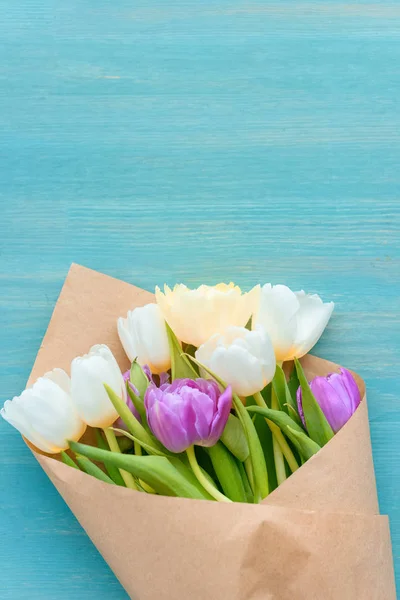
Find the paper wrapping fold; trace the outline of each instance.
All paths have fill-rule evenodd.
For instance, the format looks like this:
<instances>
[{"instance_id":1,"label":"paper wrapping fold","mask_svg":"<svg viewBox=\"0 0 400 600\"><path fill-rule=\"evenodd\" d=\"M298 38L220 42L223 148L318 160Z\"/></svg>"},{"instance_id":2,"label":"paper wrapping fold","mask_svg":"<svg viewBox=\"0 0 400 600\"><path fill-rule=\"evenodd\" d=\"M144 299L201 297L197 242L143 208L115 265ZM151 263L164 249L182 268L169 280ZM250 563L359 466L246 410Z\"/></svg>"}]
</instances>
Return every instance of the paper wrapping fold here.
<instances>
[{"instance_id":1,"label":"paper wrapping fold","mask_svg":"<svg viewBox=\"0 0 400 600\"><path fill-rule=\"evenodd\" d=\"M237 504L227 505L214 502L152 496L104 483L66 466L55 459L35 453L39 462L131 597L140 600L396 600L388 519L379 515L371 450L365 389L362 380L357 378L364 400L353 417L334 439L259 505ZM123 369L129 366L116 334L116 319L132 308L153 301L152 294L123 282L73 264L65 282L31 374L30 381L56 366L69 370L70 362L75 356L86 353L91 345L102 342L109 345ZM302 362L308 377L336 370L339 366L308 355Z\"/></svg>"}]
</instances>

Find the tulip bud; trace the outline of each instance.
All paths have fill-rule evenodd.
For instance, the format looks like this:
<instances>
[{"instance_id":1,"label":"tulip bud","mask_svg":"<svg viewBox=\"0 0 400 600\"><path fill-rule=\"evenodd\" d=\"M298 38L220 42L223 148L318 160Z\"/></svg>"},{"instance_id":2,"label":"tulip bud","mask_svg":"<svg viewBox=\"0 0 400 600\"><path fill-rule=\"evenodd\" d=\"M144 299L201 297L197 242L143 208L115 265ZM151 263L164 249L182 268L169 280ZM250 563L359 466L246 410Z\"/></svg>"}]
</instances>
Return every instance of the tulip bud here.
<instances>
[{"instance_id":1,"label":"tulip bud","mask_svg":"<svg viewBox=\"0 0 400 600\"><path fill-rule=\"evenodd\" d=\"M105 382L126 403L127 393L124 380L116 360L111 351L106 345L96 345L91 348L88 354L74 359L71 365L71 396L82 419L89 425L93 427L105 428L110 426L119 416L110 399L104 386Z\"/></svg>"},{"instance_id":2,"label":"tulip bud","mask_svg":"<svg viewBox=\"0 0 400 600\"><path fill-rule=\"evenodd\" d=\"M310 383L310 387L313 394L331 427L335 433L341 429L354 413L361 401L360 393L356 381L348 369L341 368L339 373L332 373L324 377L315 377ZM300 386L297 391L297 401L300 416L305 427L306 426L302 404L302 392Z\"/></svg>"},{"instance_id":3,"label":"tulip bud","mask_svg":"<svg viewBox=\"0 0 400 600\"><path fill-rule=\"evenodd\" d=\"M0 412L1 416L12 425L37 448L47 453L58 453L68 448L68 440L78 441L85 431L86 425L80 418L70 395L70 379L63 369L55 369L40 378L29 388L22 392L19 397L15 397L10 401L6 401Z\"/></svg>"},{"instance_id":4,"label":"tulip bud","mask_svg":"<svg viewBox=\"0 0 400 600\"><path fill-rule=\"evenodd\" d=\"M136 358L141 366L148 365L152 373L158 374L169 369L171 364L170 352L165 322L159 307L155 304L149 304L145 306L136 308L132 311L129 311L126 318L119 317L117 324L120 340L128 357L132 363Z\"/></svg>"},{"instance_id":5,"label":"tulip bud","mask_svg":"<svg viewBox=\"0 0 400 600\"><path fill-rule=\"evenodd\" d=\"M323 303L319 296L314 294L307 294L303 291L293 292L287 287L283 285L272 286L266 283L261 289L258 309L255 313L253 319L253 328L260 324L264 327L271 339L277 360L281 362L299 358L308 353L320 338L330 318L334 308L334 302Z\"/></svg>"},{"instance_id":6,"label":"tulip bud","mask_svg":"<svg viewBox=\"0 0 400 600\"><path fill-rule=\"evenodd\" d=\"M212 446L218 441L225 427L232 405L232 392L230 387L221 393L218 386L215 382L199 378L195 380L187 379L177 379L171 384L165 384L158 388L152 383L147 389L145 397L145 405L148 423L153 433L170 452L180 453L193 445Z\"/></svg>"},{"instance_id":7,"label":"tulip bud","mask_svg":"<svg viewBox=\"0 0 400 600\"><path fill-rule=\"evenodd\" d=\"M210 338L206 343L199 347L195 354L197 360L223 380L232 386L233 392L241 396L250 396L262 390L273 378L276 366L274 351L268 335L262 327L258 326L253 332L241 327L228 327L222 335L218 334Z\"/></svg>"}]
</instances>

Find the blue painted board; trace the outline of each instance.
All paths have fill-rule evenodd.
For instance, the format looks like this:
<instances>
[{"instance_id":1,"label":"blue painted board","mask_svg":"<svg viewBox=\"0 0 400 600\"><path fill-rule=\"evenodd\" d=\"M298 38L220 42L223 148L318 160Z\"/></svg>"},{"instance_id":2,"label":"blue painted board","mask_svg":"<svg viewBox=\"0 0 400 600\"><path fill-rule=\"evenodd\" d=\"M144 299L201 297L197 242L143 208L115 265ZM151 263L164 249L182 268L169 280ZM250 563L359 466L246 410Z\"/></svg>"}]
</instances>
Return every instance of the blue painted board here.
<instances>
[{"instance_id":1,"label":"blue painted board","mask_svg":"<svg viewBox=\"0 0 400 600\"><path fill-rule=\"evenodd\" d=\"M233 279L246 288L256 282L278 282L320 293L324 299L336 301L336 312L315 353L357 370L367 381L373 447L381 510L390 514L397 579L400 584L400 402L399 397L400 195L400 5L396 3L283 0L279 2L224 0L186 1L68 0L0 0L0 362L0 402L22 391L70 263L75 261L152 290L156 283L182 281L191 284ZM4 600L123 599L127 596L16 433L3 421L0 425L0 587Z\"/></svg>"}]
</instances>

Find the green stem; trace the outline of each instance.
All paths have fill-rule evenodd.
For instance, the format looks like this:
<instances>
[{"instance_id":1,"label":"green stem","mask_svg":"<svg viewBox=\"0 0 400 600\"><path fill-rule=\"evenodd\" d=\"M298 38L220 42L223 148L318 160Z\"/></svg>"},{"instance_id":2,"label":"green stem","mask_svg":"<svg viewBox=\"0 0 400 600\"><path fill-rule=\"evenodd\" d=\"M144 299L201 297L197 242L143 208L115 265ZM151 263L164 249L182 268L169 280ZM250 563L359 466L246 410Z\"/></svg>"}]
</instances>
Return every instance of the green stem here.
<instances>
[{"instance_id":1,"label":"green stem","mask_svg":"<svg viewBox=\"0 0 400 600\"><path fill-rule=\"evenodd\" d=\"M80 470L79 468L72 458L65 452L61 452L61 459L63 463L67 465L76 469Z\"/></svg>"},{"instance_id":2,"label":"green stem","mask_svg":"<svg viewBox=\"0 0 400 600\"><path fill-rule=\"evenodd\" d=\"M254 495L254 476L251 458L249 457L244 461L244 465L245 469L249 482L251 488Z\"/></svg>"},{"instance_id":3,"label":"green stem","mask_svg":"<svg viewBox=\"0 0 400 600\"><path fill-rule=\"evenodd\" d=\"M275 468L278 486L282 484L287 478L286 473L284 457L280 446L274 434L273 435L272 440Z\"/></svg>"},{"instance_id":4,"label":"green stem","mask_svg":"<svg viewBox=\"0 0 400 600\"><path fill-rule=\"evenodd\" d=\"M106 439L112 452L121 453L119 445L114 432L112 428L105 428L104 431ZM118 469L121 475L127 488L138 490L137 486L131 473L128 472L122 469Z\"/></svg>"},{"instance_id":5,"label":"green stem","mask_svg":"<svg viewBox=\"0 0 400 600\"><path fill-rule=\"evenodd\" d=\"M282 452L287 462L292 473L299 469L299 465L285 437L280 429L277 425L273 424L277 431L275 437L280 446ZM274 390L272 390L271 401L271 408L275 410L279 410L279 406L277 398Z\"/></svg>"},{"instance_id":6,"label":"green stem","mask_svg":"<svg viewBox=\"0 0 400 600\"><path fill-rule=\"evenodd\" d=\"M134 445L134 449L135 455L140 456L142 455L142 449L141 445L137 442L135 440Z\"/></svg>"},{"instance_id":7,"label":"green stem","mask_svg":"<svg viewBox=\"0 0 400 600\"><path fill-rule=\"evenodd\" d=\"M194 446L190 446L186 451L189 461L191 467L194 474L199 482L210 495L216 500L222 502L232 502L232 501L216 489L212 484L204 475L199 465L198 465L195 453Z\"/></svg>"},{"instance_id":8,"label":"green stem","mask_svg":"<svg viewBox=\"0 0 400 600\"><path fill-rule=\"evenodd\" d=\"M141 487L142 487L144 491L151 494L155 494L155 490L150 486L143 481L144 480L139 479L139 483Z\"/></svg>"},{"instance_id":9,"label":"green stem","mask_svg":"<svg viewBox=\"0 0 400 600\"><path fill-rule=\"evenodd\" d=\"M286 439L282 433L279 427L273 423L267 418L266 421L271 430L273 434L273 438L279 445L280 449L288 463L289 467L293 473L299 468L298 463ZM263 407L267 406L260 392L253 395L258 406ZM279 410L279 406L275 394L274 390L272 390L271 397L271 408L275 410ZM286 480L286 474L285 477Z\"/></svg>"}]
</instances>

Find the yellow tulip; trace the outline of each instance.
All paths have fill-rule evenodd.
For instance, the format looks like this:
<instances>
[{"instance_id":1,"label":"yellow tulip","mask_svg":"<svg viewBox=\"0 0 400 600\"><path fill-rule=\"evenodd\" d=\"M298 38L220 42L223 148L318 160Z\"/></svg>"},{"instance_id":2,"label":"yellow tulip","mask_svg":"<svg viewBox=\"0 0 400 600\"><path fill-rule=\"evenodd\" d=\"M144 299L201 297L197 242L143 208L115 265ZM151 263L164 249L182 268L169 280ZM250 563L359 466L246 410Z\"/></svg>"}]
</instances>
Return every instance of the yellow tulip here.
<instances>
[{"instance_id":1,"label":"yellow tulip","mask_svg":"<svg viewBox=\"0 0 400 600\"><path fill-rule=\"evenodd\" d=\"M180 341L191 344L197 347L204 343L213 335L217 333L223 333L226 328L230 326L242 327L246 325L256 307L256 302L258 298L259 286L257 286L247 293L243 293L240 288L232 283L228 284L221 283L215 286L202 285L194 290L182 284L178 284L171 290L166 284L163 292L156 286L156 299L165 319Z\"/></svg>"}]
</instances>

